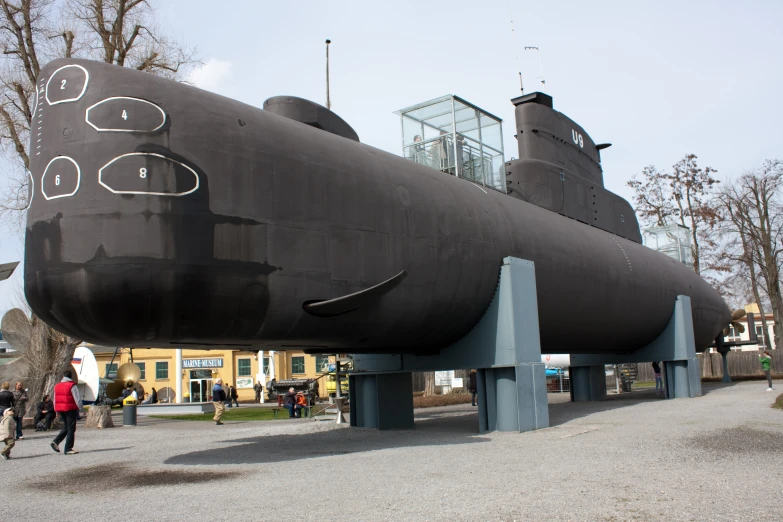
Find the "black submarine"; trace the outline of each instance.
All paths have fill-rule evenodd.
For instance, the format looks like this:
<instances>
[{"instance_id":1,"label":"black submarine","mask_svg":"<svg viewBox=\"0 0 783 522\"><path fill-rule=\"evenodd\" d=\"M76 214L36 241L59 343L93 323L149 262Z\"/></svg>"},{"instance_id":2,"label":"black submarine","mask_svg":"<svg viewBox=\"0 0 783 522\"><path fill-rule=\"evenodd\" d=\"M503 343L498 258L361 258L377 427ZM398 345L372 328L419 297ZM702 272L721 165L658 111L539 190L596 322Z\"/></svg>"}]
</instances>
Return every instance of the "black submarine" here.
<instances>
[{"instance_id":1,"label":"black submarine","mask_svg":"<svg viewBox=\"0 0 783 522\"><path fill-rule=\"evenodd\" d=\"M473 183L361 143L350 125L322 106L296 98L271 98L262 110L203 90L126 68L84 60L62 59L45 65L39 77L31 140L31 199L27 216L24 271L25 295L34 312L55 329L96 344L135 347L209 348L215 345L282 350L288 347L314 352L433 354L464 336L481 319L496 291L502 259L510 255L535 262L542 352L549 353L628 353L653 341L669 323L677 294L691 297L696 349L704 349L730 323L730 311L717 292L686 266L643 246L632 207L603 187L599 149L580 125L553 109L551 98L540 93L514 99L519 159L505 164L507 191L477 190Z\"/></svg>"}]
</instances>

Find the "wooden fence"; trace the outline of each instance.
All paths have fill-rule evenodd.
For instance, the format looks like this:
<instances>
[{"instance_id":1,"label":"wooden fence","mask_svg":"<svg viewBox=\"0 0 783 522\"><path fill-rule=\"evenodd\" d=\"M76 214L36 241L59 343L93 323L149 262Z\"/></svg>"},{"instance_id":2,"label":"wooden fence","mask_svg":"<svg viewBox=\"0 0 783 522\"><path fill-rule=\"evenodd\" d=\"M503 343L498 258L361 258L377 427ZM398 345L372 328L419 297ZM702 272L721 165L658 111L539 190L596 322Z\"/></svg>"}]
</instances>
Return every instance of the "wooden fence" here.
<instances>
[{"instance_id":1,"label":"wooden fence","mask_svg":"<svg viewBox=\"0 0 783 522\"><path fill-rule=\"evenodd\" d=\"M729 374L733 377L763 377L764 373L759 362L758 357L761 352L755 351L732 351L728 356ZM705 353L696 355L700 362L702 378L723 378L723 365L721 353ZM654 372L650 363L638 363L637 381L654 381ZM772 375L783 376L783 354L779 354L773 349L771 353L772 365Z\"/></svg>"}]
</instances>

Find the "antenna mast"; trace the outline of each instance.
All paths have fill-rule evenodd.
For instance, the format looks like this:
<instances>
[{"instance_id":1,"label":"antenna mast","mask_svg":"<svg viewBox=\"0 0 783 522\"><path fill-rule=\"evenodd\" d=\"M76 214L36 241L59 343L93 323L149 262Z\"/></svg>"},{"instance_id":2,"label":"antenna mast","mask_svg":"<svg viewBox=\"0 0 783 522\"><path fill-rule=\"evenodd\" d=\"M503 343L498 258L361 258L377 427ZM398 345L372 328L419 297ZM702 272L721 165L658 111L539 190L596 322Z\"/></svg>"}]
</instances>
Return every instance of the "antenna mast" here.
<instances>
[{"instance_id":1,"label":"antenna mast","mask_svg":"<svg viewBox=\"0 0 783 522\"><path fill-rule=\"evenodd\" d=\"M327 38L325 42L326 46L326 108L330 110L331 108L330 96L329 75L329 45L331 42L331 40Z\"/></svg>"},{"instance_id":2,"label":"antenna mast","mask_svg":"<svg viewBox=\"0 0 783 522\"><path fill-rule=\"evenodd\" d=\"M542 85L543 85L547 84L544 78L542 62L540 50L537 46L525 46L524 49L527 50L533 50L537 52L539 60L540 71L540 75L539 79Z\"/></svg>"},{"instance_id":3,"label":"antenna mast","mask_svg":"<svg viewBox=\"0 0 783 522\"><path fill-rule=\"evenodd\" d=\"M515 51L515 56L517 63L520 85L520 89L523 94L524 92L523 81L522 77L521 68L518 51L518 44L515 31L510 0L509 0L508 5L512 37L512 41Z\"/></svg>"}]
</instances>

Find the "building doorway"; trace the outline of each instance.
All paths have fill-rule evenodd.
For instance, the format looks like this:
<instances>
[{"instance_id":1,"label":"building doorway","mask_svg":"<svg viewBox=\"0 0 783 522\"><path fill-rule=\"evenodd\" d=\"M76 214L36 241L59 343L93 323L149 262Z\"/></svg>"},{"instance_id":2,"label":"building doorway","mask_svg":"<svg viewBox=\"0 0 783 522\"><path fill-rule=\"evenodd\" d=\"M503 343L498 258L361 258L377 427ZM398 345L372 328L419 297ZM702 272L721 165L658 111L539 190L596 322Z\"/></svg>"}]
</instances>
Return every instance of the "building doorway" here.
<instances>
[{"instance_id":1,"label":"building doorway","mask_svg":"<svg viewBox=\"0 0 783 522\"><path fill-rule=\"evenodd\" d=\"M190 402L210 402L212 398L212 394L213 382L211 370L192 370L190 377Z\"/></svg>"}]
</instances>

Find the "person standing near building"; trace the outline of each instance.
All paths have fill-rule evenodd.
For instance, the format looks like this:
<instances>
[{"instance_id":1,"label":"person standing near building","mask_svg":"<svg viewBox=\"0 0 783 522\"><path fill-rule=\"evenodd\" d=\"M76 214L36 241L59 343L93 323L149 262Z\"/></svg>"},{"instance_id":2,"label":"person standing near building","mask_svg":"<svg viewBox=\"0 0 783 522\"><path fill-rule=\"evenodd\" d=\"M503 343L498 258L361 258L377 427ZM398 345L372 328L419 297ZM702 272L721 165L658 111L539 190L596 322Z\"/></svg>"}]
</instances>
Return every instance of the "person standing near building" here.
<instances>
[{"instance_id":1,"label":"person standing near building","mask_svg":"<svg viewBox=\"0 0 783 522\"><path fill-rule=\"evenodd\" d=\"M5 447L0 451L0 455L5 460L11 459L10 452L15 444L15 439L14 435L15 429L14 422L13 408L6 408L3 412L0 421L0 440L5 443Z\"/></svg>"},{"instance_id":2,"label":"person standing near building","mask_svg":"<svg viewBox=\"0 0 783 522\"><path fill-rule=\"evenodd\" d=\"M255 402L257 403L261 403L261 395L263 388L261 382L257 382L254 386L255 396Z\"/></svg>"},{"instance_id":3,"label":"person standing near building","mask_svg":"<svg viewBox=\"0 0 783 522\"><path fill-rule=\"evenodd\" d=\"M471 394L471 405L476 407L477 403L477 377L476 370L472 369L470 372L468 382L468 390Z\"/></svg>"},{"instance_id":4,"label":"person standing near building","mask_svg":"<svg viewBox=\"0 0 783 522\"><path fill-rule=\"evenodd\" d=\"M23 382L17 382L13 393L14 397L14 420L16 424L16 440L20 440L24 439L22 430L23 418L26 412L26 407L28 400L27 390L23 389Z\"/></svg>"},{"instance_id":5,"label":"person standing near building","mask_svg":"<svg viewBox=\"0 0 783 522\"><path fill-rule=\"evenodd\" d=\"M759 360L768 382L768 386L767 391L773 391L771 373L771 355L768 350L764 350L764 352L759 355Z\"/></svg>"},{"instance_id":6,"label":"person standing near building","mask_svg":"<svg viewBox=\"0 0 783 522\"><path fill-rule=\"evenodd\" d=\"M656 392L660 395L664 395L663 383L662 382L661 371L659 362L656 361L651 363L654 371Z\"/></svg>"},{"instance_id":7,"label":"person standing near building","mask_svg":"<svg viewBox=\"0 0 783 522\"><path fill-rule=\"evenodd\" d=\"M226 394L222 386L222 379L218 378L215 382L212 392L212 400L215 411L214 419L217 425L223 425L221 419L225 409Z\"/></svg>"},{"instance_id":8,"label":"person standing near building","mask_svg":"<svg viewBox=\"0 0 783 522\"><path fill-rule=\"evenodd\" d=\"M228 408L231 408L231 403L230 390L231 386L229 384L225 389L225 397L224 406Z\"/></svg>"},{"instance_id":9,"label":"person standing near building","mask_svg":"<svg viewBox=\"0 0 783 522\"><path fill-rule=\"evenodd\" d=\"M236 407L239 407L238 400L238 393L236 387L233 385L229 385L228 390L228 399L229 407L231 407L232 401Z\"/></svg>"},{"instance_id":10,"label":"person standing near building","mask_svg":"<svg viewBox=\"0 0 783 522\"><path fill-rule=\"evenodd\" d=\"M81 405L81 400L77 386L73 379L73 375L71 370L65 370L61 382L54 386L54 410L59 414L62 428L50 445L55 452L60 453L59 445L65 438L65 455L71 455L80 453L74 449L76 423Z\"/></svg>"}]
</instances>

